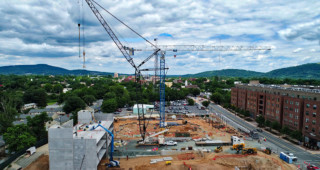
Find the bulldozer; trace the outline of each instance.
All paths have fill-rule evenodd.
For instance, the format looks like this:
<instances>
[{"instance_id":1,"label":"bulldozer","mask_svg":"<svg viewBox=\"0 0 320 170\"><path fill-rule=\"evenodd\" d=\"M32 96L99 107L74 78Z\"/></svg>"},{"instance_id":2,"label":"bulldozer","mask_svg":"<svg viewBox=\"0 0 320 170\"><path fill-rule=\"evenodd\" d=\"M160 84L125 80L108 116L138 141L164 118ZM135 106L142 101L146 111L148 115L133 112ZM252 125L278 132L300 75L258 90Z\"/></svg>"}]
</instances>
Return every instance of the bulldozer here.
<instances>
[{"instance_id":1,"label":"bulldozer","mask_svg":"<svg viewBox=\"0 0 320 170\"><path fill-rule=\"evenodd\" d=\"M165 164L167 165L171 165L172 162L170 161L166 161Z\"/></svg>"},{"instance_id":2,"label":"bulldozer","mask_svg":"<svg viewBox=\"0 0 320 170\"><path fill-rule=\"evenodd\" d=\"M243 148L242 150L242 154L257 154L257 149L255 148Z\"/></svg>"},{"instance_id":3,"label":"bulldozer","mask_svg":"<svg viewBox=\"0 0 320 170\"><path fill-rule=\"evenodd\" d=\"M273 152L272 151L271 148L267 148L264 150L264 154L265 153L269 155Z\"/></svg>"},{"instance_id":4,"label":"bulldozer","mask_svg":"<svg viewBox=\"0 0 320 170\"><path fill-rule=\"evenodd\" d=\"M223 151L223 150L222 146L218 146L214 151L214 152L219 153L222 151Z\"/></svg>"}]
</instances>

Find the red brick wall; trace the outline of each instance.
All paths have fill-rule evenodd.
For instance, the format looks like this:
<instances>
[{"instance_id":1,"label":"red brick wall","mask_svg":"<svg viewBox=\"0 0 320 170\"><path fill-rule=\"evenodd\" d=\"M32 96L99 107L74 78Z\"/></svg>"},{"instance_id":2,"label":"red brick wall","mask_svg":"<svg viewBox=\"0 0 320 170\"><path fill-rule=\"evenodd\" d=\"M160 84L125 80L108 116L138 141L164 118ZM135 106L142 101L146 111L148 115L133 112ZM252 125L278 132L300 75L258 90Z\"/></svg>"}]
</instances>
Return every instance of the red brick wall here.
<instances>
[{"instance_id":1,"label":"red brick wall","mask_svg":"<svg viewBox=\"0 0 320 170\"><path fill-rule=\"evenodd\" d=\"M302 130L303 111L303 99L288 97L290 96L284 96L283 101L283 120L282 122L283 126L286 126L293 130Z\"/></svg>"},{"instance_id":2,"label":"red brick wall","mask_svg":"<svg viewBox=\"0 0 320 170\"><path fill-rule=\"evenodd\" d=\"M247 91L246 89L238 89L238 100L237 104L238 102L238 107L244 110L246 110L246 105Z\"/></svg>"},{"instance_id":3,"label":"red brick wall","mask_svg":"<svg viewBox=\"0 0 320 170\"><path fill-rule=\"evenodd\" d=\"M238 89L234 87L235 88L231 88L231 105L236 106L238 106L237 102L238 100Z\"/></svg>"},{"instance_id":4,"label":"red brick wall","mask_svg":"<svg viewBox=\"0 0 320 170\"><path fill-rule=\"evenodd\" d=\"M248 90L247 93L247 100L246 104L247 102L246 111L247 109L250 113L251 114L252 114L254 118L256 118L257 112L258 102L257 93L256 91L252 91Z\"/></svg>"},{"instance_id":5,"label":"red brick wall","mask_svg":"<svg viewBox=\"0 0 320 170\"><path fill-rule=\"evenodd\" d=\"M302 131L303 135L319 140L320 140L320 101L314 101L305 99L304 104L304 109L303 118L302 125L303 123ZM312 133L317 136L315 136L311 135L310 133ZM314 110L314 106L316 107ZM306 126L308 127L306 130Z\"/></svg>"},{"instance_id":6,"label":"red brick wall","mask_svg":"<svg viewBox=\"0 0 320 170\"><path fill-rule=\"evenodd\" d=\"M268 94L267 92L266 96L265 109L265 119L268 120L272 121L276 121L280 124L282 124L282 108L283 96L272 94Z\"/></svg>"}]
</instances>

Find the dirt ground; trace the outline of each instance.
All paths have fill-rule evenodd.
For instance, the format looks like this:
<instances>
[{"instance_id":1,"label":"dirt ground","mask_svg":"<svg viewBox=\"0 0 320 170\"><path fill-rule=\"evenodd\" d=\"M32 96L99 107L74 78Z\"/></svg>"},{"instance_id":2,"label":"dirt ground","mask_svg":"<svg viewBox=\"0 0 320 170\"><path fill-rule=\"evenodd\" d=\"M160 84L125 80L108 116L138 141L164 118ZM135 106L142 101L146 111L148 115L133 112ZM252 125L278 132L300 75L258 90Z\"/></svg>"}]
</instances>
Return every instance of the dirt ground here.
<instances>
[{"instance_id":1,"label":"dirt ground","mask_svg":"<svg viewBox=\"0 0 320 170\"><path fill-rule=\"evenodd\" d=\"M189 122L185 125L177 126L173 126L169 128L169 131L164 135L167 137L173 137L175 136L175 132L186 132L190 133L191 137L196 138L203 138L207 135L213 139L225 140L228 141L230 140L230 136L235 134L237 133L227 133L226 131L233 128L229 127L222 129L217 129L211 126L213 125L208 123L202 118L196 117L194 118L184 118ZM133 120L127 119L129 120L121 120L114 123L115 138L117 139L128 140L133 140L133 139L137 140L141 139L139 130L138 122L137 120ZM152 134L158 132L159 130L158 126L155 124L160 123L156 120L150 120L147 129L148 134ZM166 122L176 122L180 124L182 124L182 120L169 120Z\"/></svg>"},{"instance_id":2,"label":"dirt ground","mask_svg":"<svg viewBox=\"0 0 320 170\"><path fill-rule=\"evenodd\" d=\"M184 170L190 167L194 170L212 170L216 169L223 170L234 170L236 166L243 169L253 169L251 170L260 169L287 170L296 169L294 165L290 165L283 162L275 155L266 155L263 153L259 153L256 155L249 156L237 158L232 157L222 158L216 158L216 160L212 160L215 156L219 155L221 156L226 154L224 153L206 153L203 158L199 154L195 154L196 158L192 160L179 160L177 155L169 156L173 158L171 165L165 165L165 161L159 162L154 164L150 164L150 159L162 158L165 156L141 157L135 158L131 158L128 160L124 159L120 159L120 165L121 169L128 170L130 169L135 170L147 170L151 169L160 170L166 169L171 170ZM104 169L106 167L102 164L97 168L100 170ZM104 164L107 160L103 160Z\"/></svg>"},{"instance_id":3,"label":"dirt ground","mask_svg":"<svg viewBox=\"0 0 320 170\"><path fill-rule=\"evenodd\" d=\"M32 163L27 167L23 170L49 170L49 156L47 155L43 155L39 157L36 161Z\"/></svg>"},{"instance_id":4,"label":"dirt ground","mask_svg":"<svg viewBox=\"0 0 320 170\"><path fill-rule=\"evenodd\" d=\"M287 170L296 169L295 165L285 163L279 159L277 155L268 155L259 152L257 155L242 157L238 158L230 157L223 157L226 153L205 153L203 157L199 154L194 154L196 159L190 160L179 160L177 155L169 156L173 158L171 165L165 165L164 161L153 164L150 164L150 159L163 158L164 156L143 157L133 158L129 158L129 160L124 159L120 159L120 165L121 169L128 170L131 168L133 170L147 170L151 169L160 170L166 169L167 170L184 170L190 167L194 170L212 170L216 169L223 170L233 170L236 166L253 170L258 169L263 169L267 170L270 169L278 170L276 169ZM48 155L42 155L39 159L28 166L24 170L49 170L49 159ZM108 161L103 159L101 163L98 167L98 170L105 170L106 168L103 164ZM222 158L217 158L214 160L212 159L218 156L222 156Z\"/></svg>"}]
</instances>

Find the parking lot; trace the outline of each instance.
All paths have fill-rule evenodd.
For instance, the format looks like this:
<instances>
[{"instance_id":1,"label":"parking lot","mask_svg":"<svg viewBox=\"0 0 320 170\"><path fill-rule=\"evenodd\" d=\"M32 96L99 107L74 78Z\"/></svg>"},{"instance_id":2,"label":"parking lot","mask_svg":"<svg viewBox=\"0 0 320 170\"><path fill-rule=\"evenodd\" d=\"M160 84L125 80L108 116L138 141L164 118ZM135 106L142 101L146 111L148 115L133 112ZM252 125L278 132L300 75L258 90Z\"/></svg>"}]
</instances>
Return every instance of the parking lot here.
<instances>
[{"instance_id":1,"label":"parking lot","mask_svg":"<svg viewBox=\"0 0 320 170\"><path fill-rule=\"evenodd\" d=\"M207 111L205 110L200 109L196 106L189 106L185 100L180 100L182 101L173 101L169 102L172 104L168 107L166 107L166 113L171 114L193 114L200 115L207 114Z\"/></svg>"}]
</instances>

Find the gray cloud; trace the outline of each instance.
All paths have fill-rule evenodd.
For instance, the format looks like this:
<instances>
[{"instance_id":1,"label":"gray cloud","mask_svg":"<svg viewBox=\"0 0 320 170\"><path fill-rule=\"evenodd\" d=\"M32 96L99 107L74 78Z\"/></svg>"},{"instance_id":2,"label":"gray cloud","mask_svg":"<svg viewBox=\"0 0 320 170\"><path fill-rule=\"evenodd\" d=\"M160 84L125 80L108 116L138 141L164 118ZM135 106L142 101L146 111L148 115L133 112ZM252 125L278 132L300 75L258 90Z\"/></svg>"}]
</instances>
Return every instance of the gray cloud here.
<instances>
[{"instance_id":1,"label":"gray cloud","mask_svg":"<svg viewBox=\"0 0 320 170\"><path fill-rule=\"evenodd\" d=\"M249 69L259 71L267 71L281 67L316 61L318 53L318 45L313 42L320 39L320 2L316 0L305 1L293 0L289 3L284 0L256 1L248 0L243 1L207 0L198 1L188 0L183 1L169 0L102 1L97 0L100 4L141 34L151 40L163 33L171 34L173 38L159 37L159 44L195 44L218 45L221 38L222 45L269 45L276 47L270 52L225 52L221 53L215 52L180 53L176 59L169 52L166 63L171 67L168 74L180 74L200 72L215 69L232 68ZM1 0L0 5L0 60L0 65L17 64L35 64L42 63L60 66L70 69L81 68L81 61L78 57L78 23L81 19L78 1L61 0L57 1L51 0L44 1L32 0L25 1L11 0ZM131 73L132 69L123 57L87 5L84 0L79 0L81 6L83 1L83 7L85 28L87 68L93 70ZM138 37L105 13L100 11L114 30L124 45L135 47L146 47L146 42L136 41ZM146 53L136 53L134 60L138 63L150 54ZM297 48L305 49L297 53L291 53ZM153 67L151 60L145 67ZM222 55L219 61L218 55Z\"/></svg>"}]
</instances>

